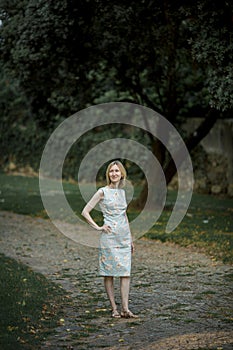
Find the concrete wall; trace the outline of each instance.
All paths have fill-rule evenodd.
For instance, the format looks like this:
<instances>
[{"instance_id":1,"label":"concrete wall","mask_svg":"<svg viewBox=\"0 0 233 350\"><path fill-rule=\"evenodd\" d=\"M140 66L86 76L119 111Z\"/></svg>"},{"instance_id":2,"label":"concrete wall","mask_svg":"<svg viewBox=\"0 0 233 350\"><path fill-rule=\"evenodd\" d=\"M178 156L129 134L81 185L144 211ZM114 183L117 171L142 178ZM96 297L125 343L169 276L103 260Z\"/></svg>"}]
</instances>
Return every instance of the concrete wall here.
<instances>
[{"instance_id":1,"label":"concrete wall","mask_svg":"<svg viewBox=\"0 0 233 350\"><path fill-rule=\"evenodd\" d=\"M208 159L206 163L206 174L203 174L201 179L199 174L196 179L197 183L197 190L198 188L198 183L203 182L203 188L209 184L211 190L206 192L219 193L224 192L233 197L233 119L228 119L226 120L218 120L207 136L202 140L201 145L206 153ZM185 128L188 131L194 130L202 121L198 118L193 118L186 123ZM206 178L206 181L203 179Z\"/></svg>"}]
</instances>

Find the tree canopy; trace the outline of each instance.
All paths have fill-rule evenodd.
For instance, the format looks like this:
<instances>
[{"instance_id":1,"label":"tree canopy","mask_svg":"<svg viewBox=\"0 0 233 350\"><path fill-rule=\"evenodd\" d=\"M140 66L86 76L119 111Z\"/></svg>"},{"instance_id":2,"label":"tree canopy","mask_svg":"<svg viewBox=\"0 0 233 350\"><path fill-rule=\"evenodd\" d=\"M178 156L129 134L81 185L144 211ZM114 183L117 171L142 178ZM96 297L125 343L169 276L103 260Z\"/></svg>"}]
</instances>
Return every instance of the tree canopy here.
<instances>
[{"instance_id":1,"label":"tree canopy","mask_svg":"<svg viewBox=\"0 0 233 350\"><path fill-rule=\"evenodd\" d=\"M130 101L147 106L161 113L179 129L182 121L187 118L195 116L203 118L203 123L190 135L186 135L186 144L190 150L194 148L212 127L216 119L226 116L232 111L233 102L232 91L232 59L233 53L232 30L232 3L227 0L202 0L192 1L182 0L171 2L164 0L136 0L131 4L124 1L64 0L51 1L43 0L2 0L0 10L1 25L0 29L1 55L1 64L4 69L4 76L11 81L17 80L19 92L27 102L27 119L34 122L40 132L51 131L61 121L79 110L91 105L103 102L122 101ZM151 140L152 149L163 165L165 157L163 149ZM171 162L163 166L167 169L167 183L171 180L175 170ZM3 114L8 114L2 106ZM25 125L25 113L22 121Z\"/></svg>"}]
</instances>

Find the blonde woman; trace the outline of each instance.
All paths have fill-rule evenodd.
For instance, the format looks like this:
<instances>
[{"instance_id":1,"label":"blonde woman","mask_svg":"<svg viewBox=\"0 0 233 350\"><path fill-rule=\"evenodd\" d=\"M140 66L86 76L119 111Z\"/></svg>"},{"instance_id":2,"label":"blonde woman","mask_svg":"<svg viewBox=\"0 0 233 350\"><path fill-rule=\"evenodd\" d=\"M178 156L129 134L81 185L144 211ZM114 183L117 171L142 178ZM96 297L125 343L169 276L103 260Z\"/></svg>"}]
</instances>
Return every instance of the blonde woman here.
<instances>
[{"instance_id":1,"label":"blonde woman","mask_svg":"<svg viewBox=\"0 0 233 350\"><path fill-rule=\"evenodd\" d=\"M104 284L112 309L112 317L117 318L123 317L127 318L136 317L129 309L128 304L130 284L131 260L131 255L134 251L134 247L127 217L126 212L127 205L125 196L125 192L123 188L125 184L126 175L126 171L121 162L116 160L110 163L107 168L106 173L107 186L100 188L85 206L82 213L86 220L92 227L101 232L100 240L99 259L99 274L104 277ZM120 277L120 288L122 309L119 314L114 295L114 277ZM103 214L104 220L103 226L98 226L89 213L97 204L98 203Z\"/></svg>"}]
</instances>

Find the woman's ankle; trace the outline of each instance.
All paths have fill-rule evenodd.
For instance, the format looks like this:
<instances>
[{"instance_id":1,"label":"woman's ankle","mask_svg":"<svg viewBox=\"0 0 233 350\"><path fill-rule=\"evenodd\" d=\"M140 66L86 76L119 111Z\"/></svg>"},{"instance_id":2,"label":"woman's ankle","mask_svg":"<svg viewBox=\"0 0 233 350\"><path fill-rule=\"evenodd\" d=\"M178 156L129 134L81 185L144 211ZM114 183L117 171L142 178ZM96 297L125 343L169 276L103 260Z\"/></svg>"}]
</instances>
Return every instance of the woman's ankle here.
<instances>
[{"instance_id":1,"label":"woman's ankle","mask_svg":"<svg viewBox=\"0 0 233 350\"><path fill-rule=\"evenodd\" d=\"M127 307L123 307L120 309L124 312L128 312L129 310L129 308Z\"/></svg>"}]
</instances>

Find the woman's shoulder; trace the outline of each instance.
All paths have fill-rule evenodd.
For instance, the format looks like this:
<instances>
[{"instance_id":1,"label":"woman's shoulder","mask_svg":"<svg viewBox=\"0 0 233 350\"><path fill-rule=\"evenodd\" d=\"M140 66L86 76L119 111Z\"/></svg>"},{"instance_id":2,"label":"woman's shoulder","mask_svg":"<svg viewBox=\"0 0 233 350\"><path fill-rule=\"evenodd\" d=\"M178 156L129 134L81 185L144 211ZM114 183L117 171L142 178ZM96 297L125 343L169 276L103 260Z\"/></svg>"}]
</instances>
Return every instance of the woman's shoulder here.
<instances>
[{"instance_id":1,"label":"woman's shoulder","mask_svg":"<svg viewBox=\"0 0 233 350\"><path fill-rule=\"evenodd\" d=\"M106 187L107 186L98 188L97 193L99 193L102 198L104 197L105 189L106 191Z\"/></svg>"},{"instance_id":2,"label":"woman's shoulder","mask_svg":"<svg viewBox=\"0 0 233 350\"><path fill-rule=\"evenodd\" d=\"M104 192L107 186L103 186L97 189L99 190L97 191Z\"/></svg>"},{"instance_id":3,"label":"woman's shoulder","mask_svg":"<svg viewBox=\"0 0 233 350\"><path fill-rule=\"evenodd\" d=\"M107 185L105 186L103 186L98 189L98 192L99 190L103 192L109 189L112 189Z\"/></svg>"},{"instance_id":4,"label":"woman's shoulder","mask_svg":"<svg viewBox=\"0 0 233 350\"><path fill-rule=\"evenodd\" d=\"M103 193L106 191L111 190L117 191L116 190L125 192L125 189L123 188L117 188L117 189L109 187L108 185L101 187L97 190Z\"/></svg>"}]
</instances>

